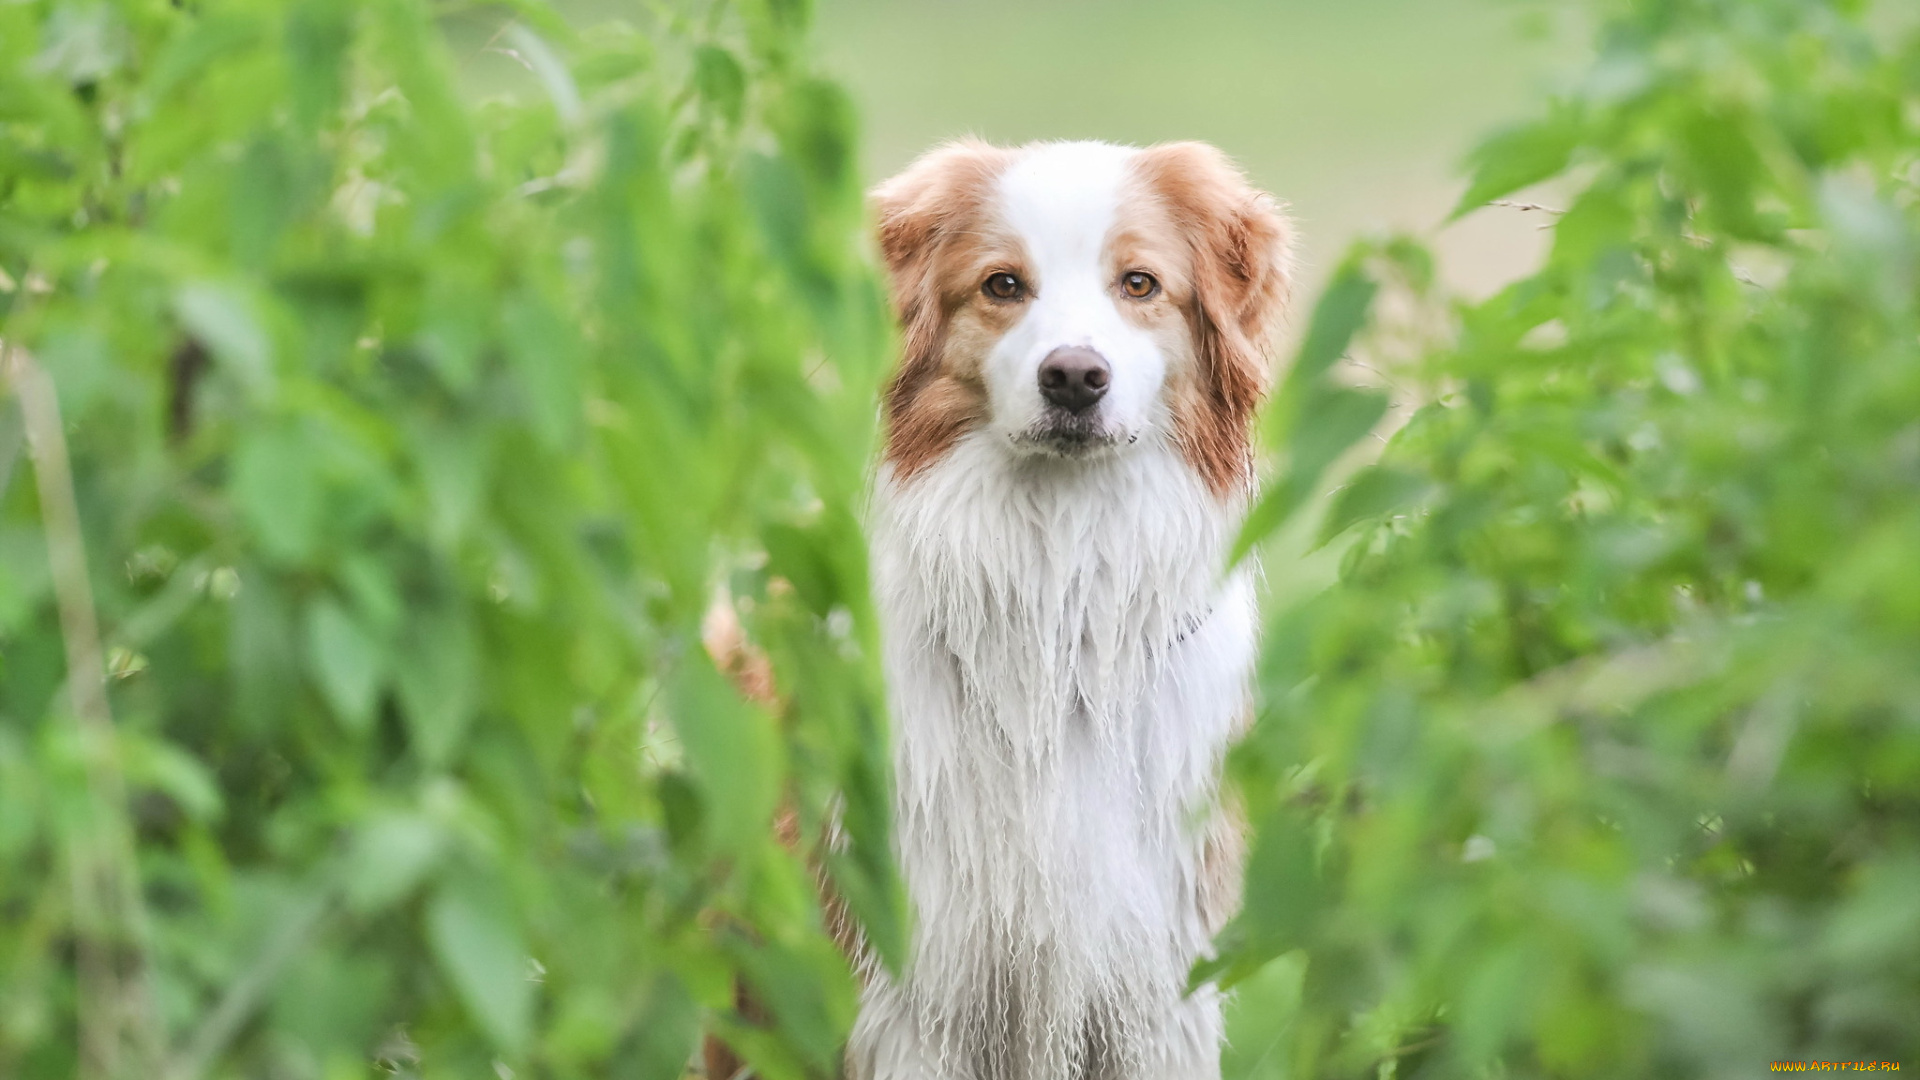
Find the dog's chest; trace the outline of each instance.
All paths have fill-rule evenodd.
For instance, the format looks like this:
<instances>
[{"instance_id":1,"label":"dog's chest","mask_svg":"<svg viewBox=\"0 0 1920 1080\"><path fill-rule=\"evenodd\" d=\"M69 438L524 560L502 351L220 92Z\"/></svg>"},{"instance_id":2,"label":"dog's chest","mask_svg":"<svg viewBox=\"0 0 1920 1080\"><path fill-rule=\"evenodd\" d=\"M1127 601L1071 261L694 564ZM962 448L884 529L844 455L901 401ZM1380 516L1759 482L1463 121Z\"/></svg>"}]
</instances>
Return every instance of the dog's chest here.
<instances>
[{"instance_id":1,"label":"dog's chest","mask_svg":"<svg viewBox=\"0 0 1920 1080\"><path fill-rule=\"evenodd\" d=\"M990 446L973 445L902 490L881 489L875 542L875 579L884 618L894 713L901 855L922 923L938 918L1086 949L1129 929L1145 935L1172 918L1191 867L1191 819L1209 793L1212 770L1245 693L1241 639L1252 639L1244 579L1221 586L1218 576L1232 512L1213 498L1174 453L1145 452L1107 463L1012 463Z\"/></svg>"}]
</instances>

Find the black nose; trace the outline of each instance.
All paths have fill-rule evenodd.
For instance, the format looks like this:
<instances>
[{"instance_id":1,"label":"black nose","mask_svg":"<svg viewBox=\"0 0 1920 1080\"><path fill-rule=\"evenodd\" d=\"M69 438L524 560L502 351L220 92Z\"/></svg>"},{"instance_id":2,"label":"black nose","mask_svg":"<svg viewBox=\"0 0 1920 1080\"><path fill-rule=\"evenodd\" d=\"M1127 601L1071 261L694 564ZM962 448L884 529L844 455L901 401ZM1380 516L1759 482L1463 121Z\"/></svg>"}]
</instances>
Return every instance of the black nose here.
<instances>
[{"instance_id":1,"label":"black nose","mask_svg":"<svg viewBox=\"0 0 1920 1080\"><path fill-rule=\"evenodd\" d=\"M1098 352L1086 347L1063 347L1054 350L1044 359L1039 369L1038 379L1041 393L1050 403L1075 413L1086 410L1102 398L1108 389L1111 373L1109 365Z\"/></svg>"}]
</instances>

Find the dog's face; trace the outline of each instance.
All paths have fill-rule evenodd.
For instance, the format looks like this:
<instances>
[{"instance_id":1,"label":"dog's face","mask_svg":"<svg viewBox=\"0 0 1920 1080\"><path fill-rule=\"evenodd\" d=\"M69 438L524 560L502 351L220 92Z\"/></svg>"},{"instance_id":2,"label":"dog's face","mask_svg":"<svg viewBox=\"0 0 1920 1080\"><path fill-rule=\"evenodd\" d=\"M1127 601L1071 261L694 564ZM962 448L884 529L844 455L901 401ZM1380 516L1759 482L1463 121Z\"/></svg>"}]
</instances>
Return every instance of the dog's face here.
<instances>
[{"instance_id":1,"label":"dog's face","mask_svg":"<svg viewBox=\"0 0 1920 1080\"><path fill-rule=\"evenodd\" d=\"M1265 386L1264 349L1282 307L1288 279L1288 232L1271 199L1251 188L1217 151L1197 143L1172 144L1143 150L1098 143L1053 143L1008 150L968 141L935 150L874 192L894 299L906 331L906 355L888 393L888 459L898 476L909 476L939 460L963 434L984 429L1013 454L1071 457L1124 452L1145 440L1169 440L1217 492L1224 494L1247 480L1247 424Z\"/></svg>"}]
</instances>

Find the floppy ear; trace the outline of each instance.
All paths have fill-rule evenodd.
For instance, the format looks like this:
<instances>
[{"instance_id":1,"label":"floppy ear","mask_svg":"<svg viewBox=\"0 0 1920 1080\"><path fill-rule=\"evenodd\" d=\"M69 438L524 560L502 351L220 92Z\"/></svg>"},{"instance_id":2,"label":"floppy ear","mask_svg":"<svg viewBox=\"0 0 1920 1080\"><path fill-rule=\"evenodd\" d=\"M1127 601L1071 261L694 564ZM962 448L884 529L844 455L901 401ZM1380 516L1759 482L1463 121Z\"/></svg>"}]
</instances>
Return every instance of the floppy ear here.
<instances>
[{"instance_id":1,"label":"floppy ear","mask_svg":"<svg viewBox=\"0 0 1920 1080\"><path fill-rule=\"evenodd\" d=\"M876 217L879 243L888 273L890 295L904 332L904 355L885 392L894 455L919 447L915 459L948 441L950 426L969 411L957 401L951 407L923 410L929 422L913 423L914 400L940 375L941 346L948 309L939 274L939 253L945 245L972 229L994 180L1011 157L1011 152L974 139L946 143L922 156L901 173L875 187L868 196Z\"/></svg>"},{"instance_id":2,"label":"floppy ear","mask_svg":"<svg viewBox=\"0 0 1920 1080\"><path fill-rule=\"evenodd\" d=\"M966 139L943 144L920 157L904 171L874 187L868 197L875 214L880 247L888 271L890 291L897 313L904 323L911 324L921 305L938 297L933 278L934 255L943 243L966 228L993 180L1005 163L1009 152L978 140Z\"/></svg>"},{"instance_id":3,"label":"floppy ear","mask_svg":"<svg viewBox=\"0 0 1920 1080\"><path fill-rule=\"evenodd\" d=\"M1194 271L1194 293L1188 316L1195 339L1201 414L1187 418L1187 453L1217 490L1223 491L1250 477L1249 423L1271 379L1267 353L1286 306L1292 275L1292 231L1276 200L1250 185L1242 172L1219 150L1199 142L1156 145L1142 152L1137 168L1150 189L1158 194L1189 243Z\"/></svg>"}]
</instances>

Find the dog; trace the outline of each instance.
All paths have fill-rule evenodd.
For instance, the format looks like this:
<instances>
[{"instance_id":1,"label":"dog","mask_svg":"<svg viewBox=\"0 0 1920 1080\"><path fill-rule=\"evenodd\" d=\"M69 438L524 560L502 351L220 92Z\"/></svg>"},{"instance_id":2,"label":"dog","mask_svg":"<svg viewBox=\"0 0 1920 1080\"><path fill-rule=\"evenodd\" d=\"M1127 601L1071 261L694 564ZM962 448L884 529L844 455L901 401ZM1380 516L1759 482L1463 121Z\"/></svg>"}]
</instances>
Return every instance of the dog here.
<instances>
[{"instance_id":1,"label":"dog","mask_svg":"<svg viewBox=\"0 0 1920 1080\"><path fill-rule=\"evenodd\" d=\"M1223 754L1249 717L1257 625L1252 569L1224 570L1253 486L1250 422L1268 384L1266 352L1289 292L1291 229L1280 208L1213 147L1191 142L1136 148L1093 142L1053 142L1008 149L966 140L936 148L872 193L905 353L885 393L883 443L869 511L873 578L894 727L895 846L915 921L904 971L893 977L870 960L847 1061L854 1080L1198 1080L1219 1077L1222 995L1210 985L1188 992L1189 972L1238 903L1242 837L1217 788Z\"/></svg>"}]
</instances>

